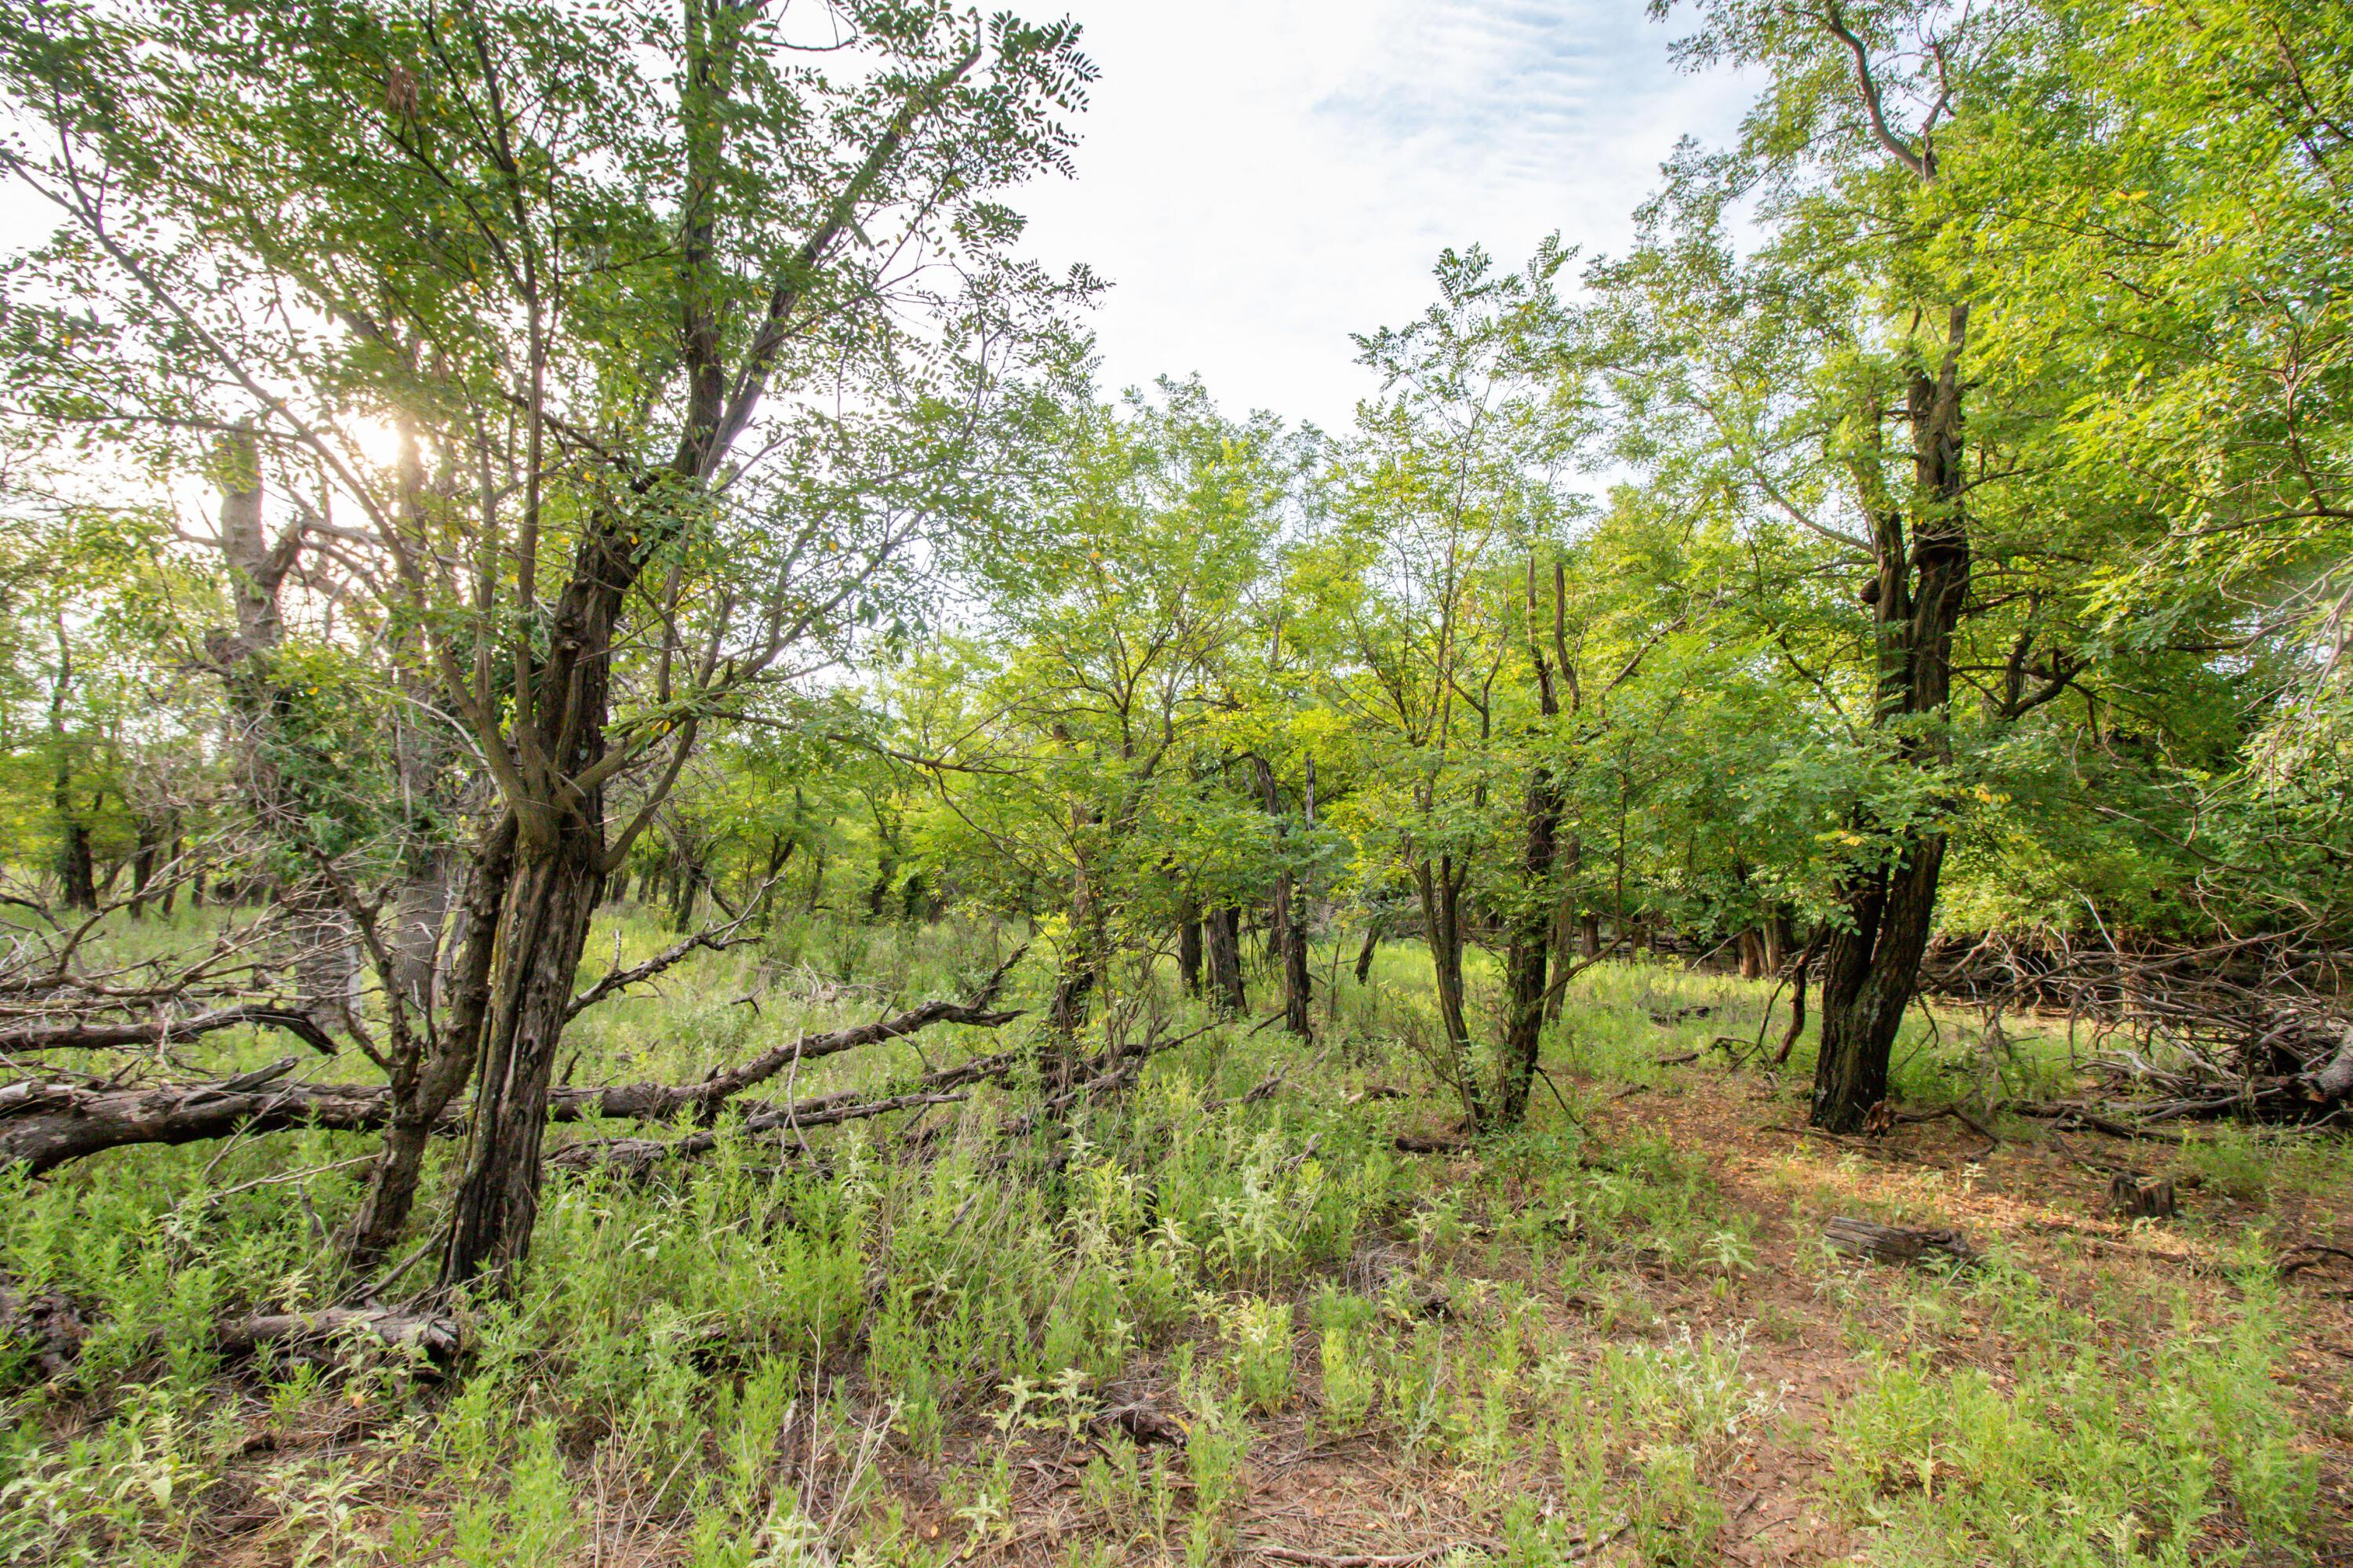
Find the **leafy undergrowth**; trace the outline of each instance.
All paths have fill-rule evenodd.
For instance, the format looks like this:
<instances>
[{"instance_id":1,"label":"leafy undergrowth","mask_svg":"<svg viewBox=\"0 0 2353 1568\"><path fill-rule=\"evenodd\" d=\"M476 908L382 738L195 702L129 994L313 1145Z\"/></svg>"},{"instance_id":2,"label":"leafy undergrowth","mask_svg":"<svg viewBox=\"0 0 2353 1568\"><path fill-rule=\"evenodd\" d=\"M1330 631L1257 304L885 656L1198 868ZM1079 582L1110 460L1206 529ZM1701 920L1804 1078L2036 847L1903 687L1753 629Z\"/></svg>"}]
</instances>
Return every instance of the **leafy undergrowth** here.
<instances>
[{"instance_id":1,"label":"leafy undergrowth","mask_svg":"<svg viewBox=\"0 0 2353 1568\"><path fill-rule=\"evenodd\" d=\"M992 1130L1026 1098L1021 1087L932 1113L936 1134L911 1149L906 1125L841 1128L781 1146L741 1140L642 1182L560 1177L550 1189L522 1299L470 1314L465 1374L452 1383L354 1342L331 1360L215 1365L205 1330L227 1310L330 1299L343 1287L319 1243L355 1196L364 1139L322 1134L107 1156L0 1194L0 1270L79 1304L95 1329L69 1375L47 1384L21 1350L1 1364L0 1559L87 1563L1194 1563L1421 1552L1430 1563L2279 1563L2324 1561L2347 1547L2346 1303L2318 1269L2282 1280L2279 1249L2327 1230L2352 1185L2327 1133L2278 1143L2231 1132L2173 1151L2104 1146L2181 1177L2184 1217L2127 1227L2099 1214L2099 1182L2025 1121L2003 1122L1998 1149L1950 1121L1905 1127L1868 1150L1802 1135L1801 1071L1730 1070L1715 1040L1755 1037L1766 989L1651 963L1606 966L1585 980L1546 1053L1550 1086L1527 1129L1432 1157L1397 1152L1397 1131L1442 1132L1448 1110L1420 1068L1410 948L1319 1005L1316 1044L1229 1028L1158 1057L1135 1094L1008 1146ZM582 1021L580 1079L681 1075L894 996L948 992L995 960L988 936L811 926L778 932L760 957L714 956L668 989ZM1911 1098L1947 1097L1985 1073L2042 1083L2063 1077L2059 1042L2030 1042L1995 1064L1949 1019L1898 1053ZM1984 1259L1955 1273L1861 1265L1820 1245L1831 1213L1962 1226ZM908 1049L894 1062L832 1062L802 1093L923 1070ZM923 1039L932 1065L1001 1039ZM619 955L658 939L629 925Z\"/></svg>"}]
</instances>

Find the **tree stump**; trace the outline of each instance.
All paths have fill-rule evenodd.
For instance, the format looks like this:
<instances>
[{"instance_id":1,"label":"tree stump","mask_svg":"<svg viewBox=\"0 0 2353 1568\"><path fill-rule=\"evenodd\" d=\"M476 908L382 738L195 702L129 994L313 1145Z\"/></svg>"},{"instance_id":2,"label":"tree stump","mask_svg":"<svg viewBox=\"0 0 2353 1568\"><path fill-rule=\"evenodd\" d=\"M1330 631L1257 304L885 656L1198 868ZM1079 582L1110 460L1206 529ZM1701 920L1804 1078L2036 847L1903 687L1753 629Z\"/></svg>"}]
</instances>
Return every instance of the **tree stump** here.
<instances>
[{"instance_id":1,"label":"tree stump","mask_svg":"<svg viewBox=\"0 0 2353 1568\"><path fill-rule=\"evenodd\" d=\"M2173 1181L2130 1172L2118 1172L2112 1178L2107 1193L2108 1207L2115 1213L2127 1217L2173 1217L2178 1212L2177 1195Z\"/></svg>"},{"instance_id":2,"label":"tree stump","mask_svg":"<svg viewBox=\"0 0 2353 1568\"><path fill-rule=\"evenodd\" d=\"M1928 1257L1945 1257L1964 1264L1975 1261L1978 1255L1957 1229L1913 1229L1885 1225L1842 1215L1829 1222L1824 1230L1824 1238L1833 1249L1852 1255L1894 1264L1916 1264Z\"/></svg>"}]
</instances>

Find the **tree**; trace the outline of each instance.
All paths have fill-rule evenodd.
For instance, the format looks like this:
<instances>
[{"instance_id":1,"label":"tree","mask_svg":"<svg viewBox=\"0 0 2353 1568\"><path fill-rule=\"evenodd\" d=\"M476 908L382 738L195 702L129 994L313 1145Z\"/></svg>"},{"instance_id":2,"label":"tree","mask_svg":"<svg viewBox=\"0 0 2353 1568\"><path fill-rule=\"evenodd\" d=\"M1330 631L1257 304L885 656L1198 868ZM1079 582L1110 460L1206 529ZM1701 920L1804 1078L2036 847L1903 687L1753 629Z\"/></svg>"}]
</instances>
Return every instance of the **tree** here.
<instances>
[{"instance_id":1,"label":"tree","mask_svg":"<svg viewBox=\"0 0 2353 1568\"><path fill-rule=\"evenodd\" d=\"M1474 1065L1461 963L1471 920L1465 900L1493 838L1485 817L1493 783L1487 753L1499 739L1499 683L1512 652L1510 570L1521 553L1555 535L1567 503L1560 485L1576 448L1575 386L1549 375L1544 355L1562 331L1553 281L1567 256L1548 243L1522 272L1498 274L1483 251L1446 252L1435 271L1440 298L1415 323L1358 339L1363 360L1382 376L1382 397L1361 407L1341 518L1310 587L1331 650L1325 698L1360 735L1368 772L1388 775L1389 788L1357 803L1368 839L1388 843L1415 889L1433 965L1444 1072L1461 1097L1467 1120L1483 1126L1491 1112ZM1549 929L1552 857L1547 848L1524 863ZM1547 785L1530 800L1536 819L1549 815Z\"/></svg>"},{"instance_id":2,"label":"tree","mask_svg":"<svg viewBox=\"0 0 2353 1568\"><path fill-rule=\"evenodd\" d=\"M536 5L328 13L174 4L134 21L69 5L12 16L0 43L11 110L48 139L0 155L67 220L44 282L105 329L41 367L52 402L164 453L189 432L239 427L308 488L290 496L308 547L333 556L382 623L412 633L436 702L491 784L443 959L438 1016L416 1016L385 984L396 1114L356 1250L373 1252L405 1221L420 1144L466 1076L478 1086L440 1273L445 1287L510 1275L530 1245L547 1093L589 915L711 719L740 694L892 614L914 538L985 508L986 450L1025 408L1027 368L1059 352L1058 310L1072 291L1006 258L1018 228L987 193L1060 164L1089 69L1069 26L976 25L943 6L832 5L824 21L847 41L819 67L757 5L691 0L593 13ZM635 774L633 814L613 821L607 798Z\"/></svg>"}]
</instances>

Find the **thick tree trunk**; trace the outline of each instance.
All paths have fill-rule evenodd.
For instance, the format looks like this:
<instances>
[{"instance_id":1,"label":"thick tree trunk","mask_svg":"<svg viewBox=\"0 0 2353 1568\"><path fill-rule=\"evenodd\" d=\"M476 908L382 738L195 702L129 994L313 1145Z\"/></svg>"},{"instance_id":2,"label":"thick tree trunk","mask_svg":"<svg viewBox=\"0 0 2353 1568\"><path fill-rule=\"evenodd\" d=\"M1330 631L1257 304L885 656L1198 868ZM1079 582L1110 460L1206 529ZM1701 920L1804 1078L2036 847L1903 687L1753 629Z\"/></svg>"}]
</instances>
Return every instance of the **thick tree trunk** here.
<instances>
[{"instance_id":1,"label":"thick tree trunk","mask_svg":"<svg viewBox=\"0 0 2353 1568\"><path fill-rule=\"evenodd\" d=\"M1821 994L1821 1030L1811 1120L1829 1131L1858 1130L1871 1109L1886 1097L1893 1045L1916 987L1918 967L1929 938L1944 848L1942 835L1921 835L1904 865L1873 879L1869 886L1849 889L1849 910L1857 928L1834 932L1825 956Z\"/></svg>"},{"instance_id":2,"label":"thick tree trunk","mask_svg":"<svg viewBox=\"0 0 2353 1568\"><path fill-rule=\"evenodd\" d=\"M1107 934L1094 879L1086 859L1086 848L1096 822L1092 808L1083 802L1072 807L1071 835L1075 854L1071 885L1070 942L1047 1012L1047 1020L1053 1032L1065 1036L1074 1034L1085 1021L1092 994L1101 983L1107 957Z\"/></svg>"},{"instance_id":3,"label":"thick tree trunk","mask_svg":"<svg viewBox=\"0 0 2353 1568\"><path fill-rule=\"evenodd\" d=\"M1763 933L1765 969L1769 973L1779 975L1795 944L1790 916L1786 906L1776 906L1764 927Z\"/></svg>"},{"instance_id":4,"label":"thick tree trunk","mask_svg":"<svg viewBox=\"0 0 2353 1568\"><path fill-rule=\"evenodd\" d=\"M1548 977L1548 962L1557 920L1551 886L1562 800L1549 769L1539 766L1531 776L1523 813L1523 842L1518 869L1525 906L1513 916L1506 946L1504 1027L1495 1117L1500 1126L1517 1127L1525 1118L1539 1056Z\"/></svg>"},{"instance_id":5,"label":"thick tree trunk","mask_svg":"<svg viewBox=\"0 0 2353 1568\"><path fill-rule=\"evenodd\" d=\"M153 882L162 847L160 832L152 824L142 820L138 825L136 844L132 864L132 879L130 910L132 918L144 917L148 890Z\"/></svg>"},{"instance_id":6,"label":"thick tree trunk","mask_svg":"<svg viewBox=\"0 0 2353 1568\"><path fill-rule=\"evenodd\" d=\"M552 842L520 839L501 907L472 1108L467 1161L451 1214L440 1273L443 1287L460 1287L488 1276L504 1289L528 1252L541 1183L541 1151L554 1070L590 918L601 895L603 841L600 812L587 820L560 816Z\"/></svg>"},{"instance_id":7,"label":"thick tree trunk","mask_svg":"<svg viewBox=\"0 0 2353 1568\"><path fill-rule=\"evenodd\" d=\"M1181 909L1177 933L1178 939L1177 966L1184 994L1198 998L1202 994L1203 962L1203 925L1198 899L1187 899Z\"/></svg>"},{"instance_id":8,"label":"thick tree trunk","mask_svg":"<svg viewBox=\"0 0 2353 1568\"><path fill-rule=\"evenodd\" d=\"M72 753L67 732L66 714L74 676L70 644L62 613L54 621L58 664L52 686L48 719L53 758L52 802L59 833L58 865L61 901L70 909L92 910L99 903L90 831L74 806Z\"/></svg>"},{"instance_id":9,"label":"thick tree trunk","mask_svg":"<svg viewBox=\"0 0 2353 1568\"><path fill-rule=\"evenodd\" d=\"M870 922L881 919L897 874L896 859L886 855L878 863L875 876L868 890L865 901L865 914Z\"/></svg>"},{"instance_id":10,"label":"thick tree trunk","mask_svg":"<svg viewBox=\"0 0 2353 1568\"><path fill-rule=\"evenodd\" d=\"M159 903L159 912L164 918L169 919L174 912L181 876L175 874L166 881ZM169 842L169 862L174 868L181 864L185 850L184 840L175 834ZM192 904L201 904L197 889L202 878L200 870L189 878Z\"/></svg>"},{"instance_id":11,"label":"thick tree trunk","mask_svg":"<svg viewBox=\"0 0 2353 1568\"><path fill-rule=\"evenodd\" d=\"M1736 938L1740 978L1753 980L1762 978L1767 970L1767 948L1762 930L1752 927L1741 931Z\"/></svg>"},{"instance_id":12,"label":"thick tree trunk","mask_svg":"<svg viewBox=\"0 0 2353 1568\"><path fill-rule=\"evenodd\" d=\"M90 837L88 828L67 813L72 811L67 788L70 776L60 770L60 813L64 822L59 859L60 897L66 907L78 910L95 910L99 901Z\"/></svg>"},{"instance_id":13,"label":"thick tree trunk","mask_svg":"<svg viewBox=\"0 0 2353 1568\"><path fill-rule=\"evenodd\" d=\"M1230 904L1219 904L1208 909L1206 922L1206 945L1211 999L1218 1011L1227 1016L1240 1016L1248 1007L1242 969L1239 909Z\"/></svg>"}]
</instances>

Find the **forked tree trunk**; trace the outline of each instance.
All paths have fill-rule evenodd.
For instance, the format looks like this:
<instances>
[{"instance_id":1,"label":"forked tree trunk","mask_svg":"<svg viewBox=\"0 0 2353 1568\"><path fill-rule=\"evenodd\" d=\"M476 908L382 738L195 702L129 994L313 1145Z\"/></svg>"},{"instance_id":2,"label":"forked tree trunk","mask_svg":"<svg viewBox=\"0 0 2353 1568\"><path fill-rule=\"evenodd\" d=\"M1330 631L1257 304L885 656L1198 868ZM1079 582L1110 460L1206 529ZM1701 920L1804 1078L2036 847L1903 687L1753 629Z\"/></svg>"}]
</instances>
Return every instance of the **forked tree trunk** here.
<instances>
[{"instance_id":1,"label":"forked tree trunk","mask_svg":"<svg viewBox=\"0 0 2353 1568\"><path fill-rule=\"evenodd\" d=\"M1495 1117L1500 1126L1515 1127L1523 1123L1538 1063L1546 998L1548 960L1562 920L1554 884L1564 795L1553 768L1540 757L1531 769L1524 802L1516 901L1510 916L1506 948L1504 1014ZM1537 633L1537 583L1535 556L1530 552L1526 577L1527 648L1536 683L1540 715L1547 726L1560 715L1554 672ZM1565 574L1556 566L1554 642L1561 642L1560 622L1565 614Z\"/></svg>"},{"instance_id":2,"label":"forked tree trunk","mask_svg":"<svg viewBox=\"0 0 2353 1568\"><path fill-rule=\"evenodd\" d=\"M1273 882L1271 904L1270 940L1282 984L1286 1031L1303 1039L1312 1037L1311 1002L1312 980L1309 968L1306 919L1294 876L1286 862ZM1264 808L1279 822L1279 839L1287 849L1292 835L1290 821L1282 813L1279 793L1271 765L1264 758L1252 758ZM1313 822L1313 759L1307 765L1306 815Z\"/></svg>"},{"instance_id":3,"label":"forked tree trunk","mask_svg":"<svg viewBox=\"0 0 2353 1568\"><path fill-rule=\"evenodd\" d=\"M550 1087L590 922L608 874L603 787L576 782L605 759L614 629L646 550L629 520L607 515L595 520L576 544L573 569L550 620L549 657L526 673L533 702L518 725L530 732L518 754L535 759L531 774L517 774L512 863L497 910L479 1046L473 1054L475 1088L464 1169L446 1227L438 1287L446 1293L487 1277L499 1291L510 1291L530 1246L542 1178L541 1155Z\"/></svg>"},{"instance_id":4,"label":"forked tree trunk","mask_svg":"<svg viewBox=\"0 0 2353 1568\"><path fill-rule=\"evenodd\" d=\"M1922 499L1920 522L1907 551L1900 511L1887 505L1874 521L1878 568L1874 601L1879 682L1874 720L1883 726L1901 717L1941 715L1949 700L1953 633L1968 590L1970 564L1965 514L1959 361L1966 341L1967 306L1951 308L1946 357L1936 380L1915 371L1909 395L1916 493ZM1826 954L1821 989L1821 1033L1811 1112L1812 1124L1834 1131L1854 1131L1886 1094L1893 1044L1917 985L1918 968L1931 932L1946 837L1934 829L1905 832L1892 862L1850 874L1839 890L1852 927L1834 931ZM1949 750L1933 727L1904 741L1899 756L1926 768L1944 761Z\"/></svg>"},{"instance_id":5,"label":"forked tree trunk","mask_svg":"<svg viewBox=\"0 0 2353 1568\"><path fill-rule=\"evenodd\" d=\"M602 892L603 834L600 811L587 820L561 816L552 842L518 841L513 869L500 911L464 1171L449 1220L440 1278L444 1287L466 1285L488 1275L504 1286L527 1254L536 1216L548 1093L591 916Z\"/></svg>"},{"instance_id":6,"label":"forked tree trunk","mask_svg":"<svg viewBox=\"0 0 2353 1568\"><path fill-rule=\"evenodd\" d=\"M343 1249L355 1268L367 1268L397 1244L411 1214L424 1160L434 1128L472 1071L486 1010L501 907L512 868L516 822L507 815L470 854L446 959L438 976L427 979L438 994L432 1029L407 1057L396 1059L389 1082L394 1106L363 1200L343 1230Z\"/></svg>"},{"instance_id":7,"label":"forked tree trunk","mask_svg":"<svg viewBox=\"0 0 2353 1568\"><path fill-rule=\"evenodd\" d=\"M1765 940L1761 931L1753 927L1740 931L1737 938L1739 970L1741 978L1753 980L1762 978L1767 969Z\"/></svg>"},{"instance_id":8,"label":"forked tree trunk","mask_svg":"<svg viewBox=\"0 0 2353 1568\"><path fill-rule=\"evenodd\" d=\"M1463 940L1461 921L1461 895L1467 879L1467 869L1458 872L1451 853L1418 863L1412 869L1422 908L1430 955L1447 1069L1461 1097L1468 1122L1474 1127L1484 1124L1486 1115L1472 1061L1462 969Z\"/></svg>"}]
</instances>

